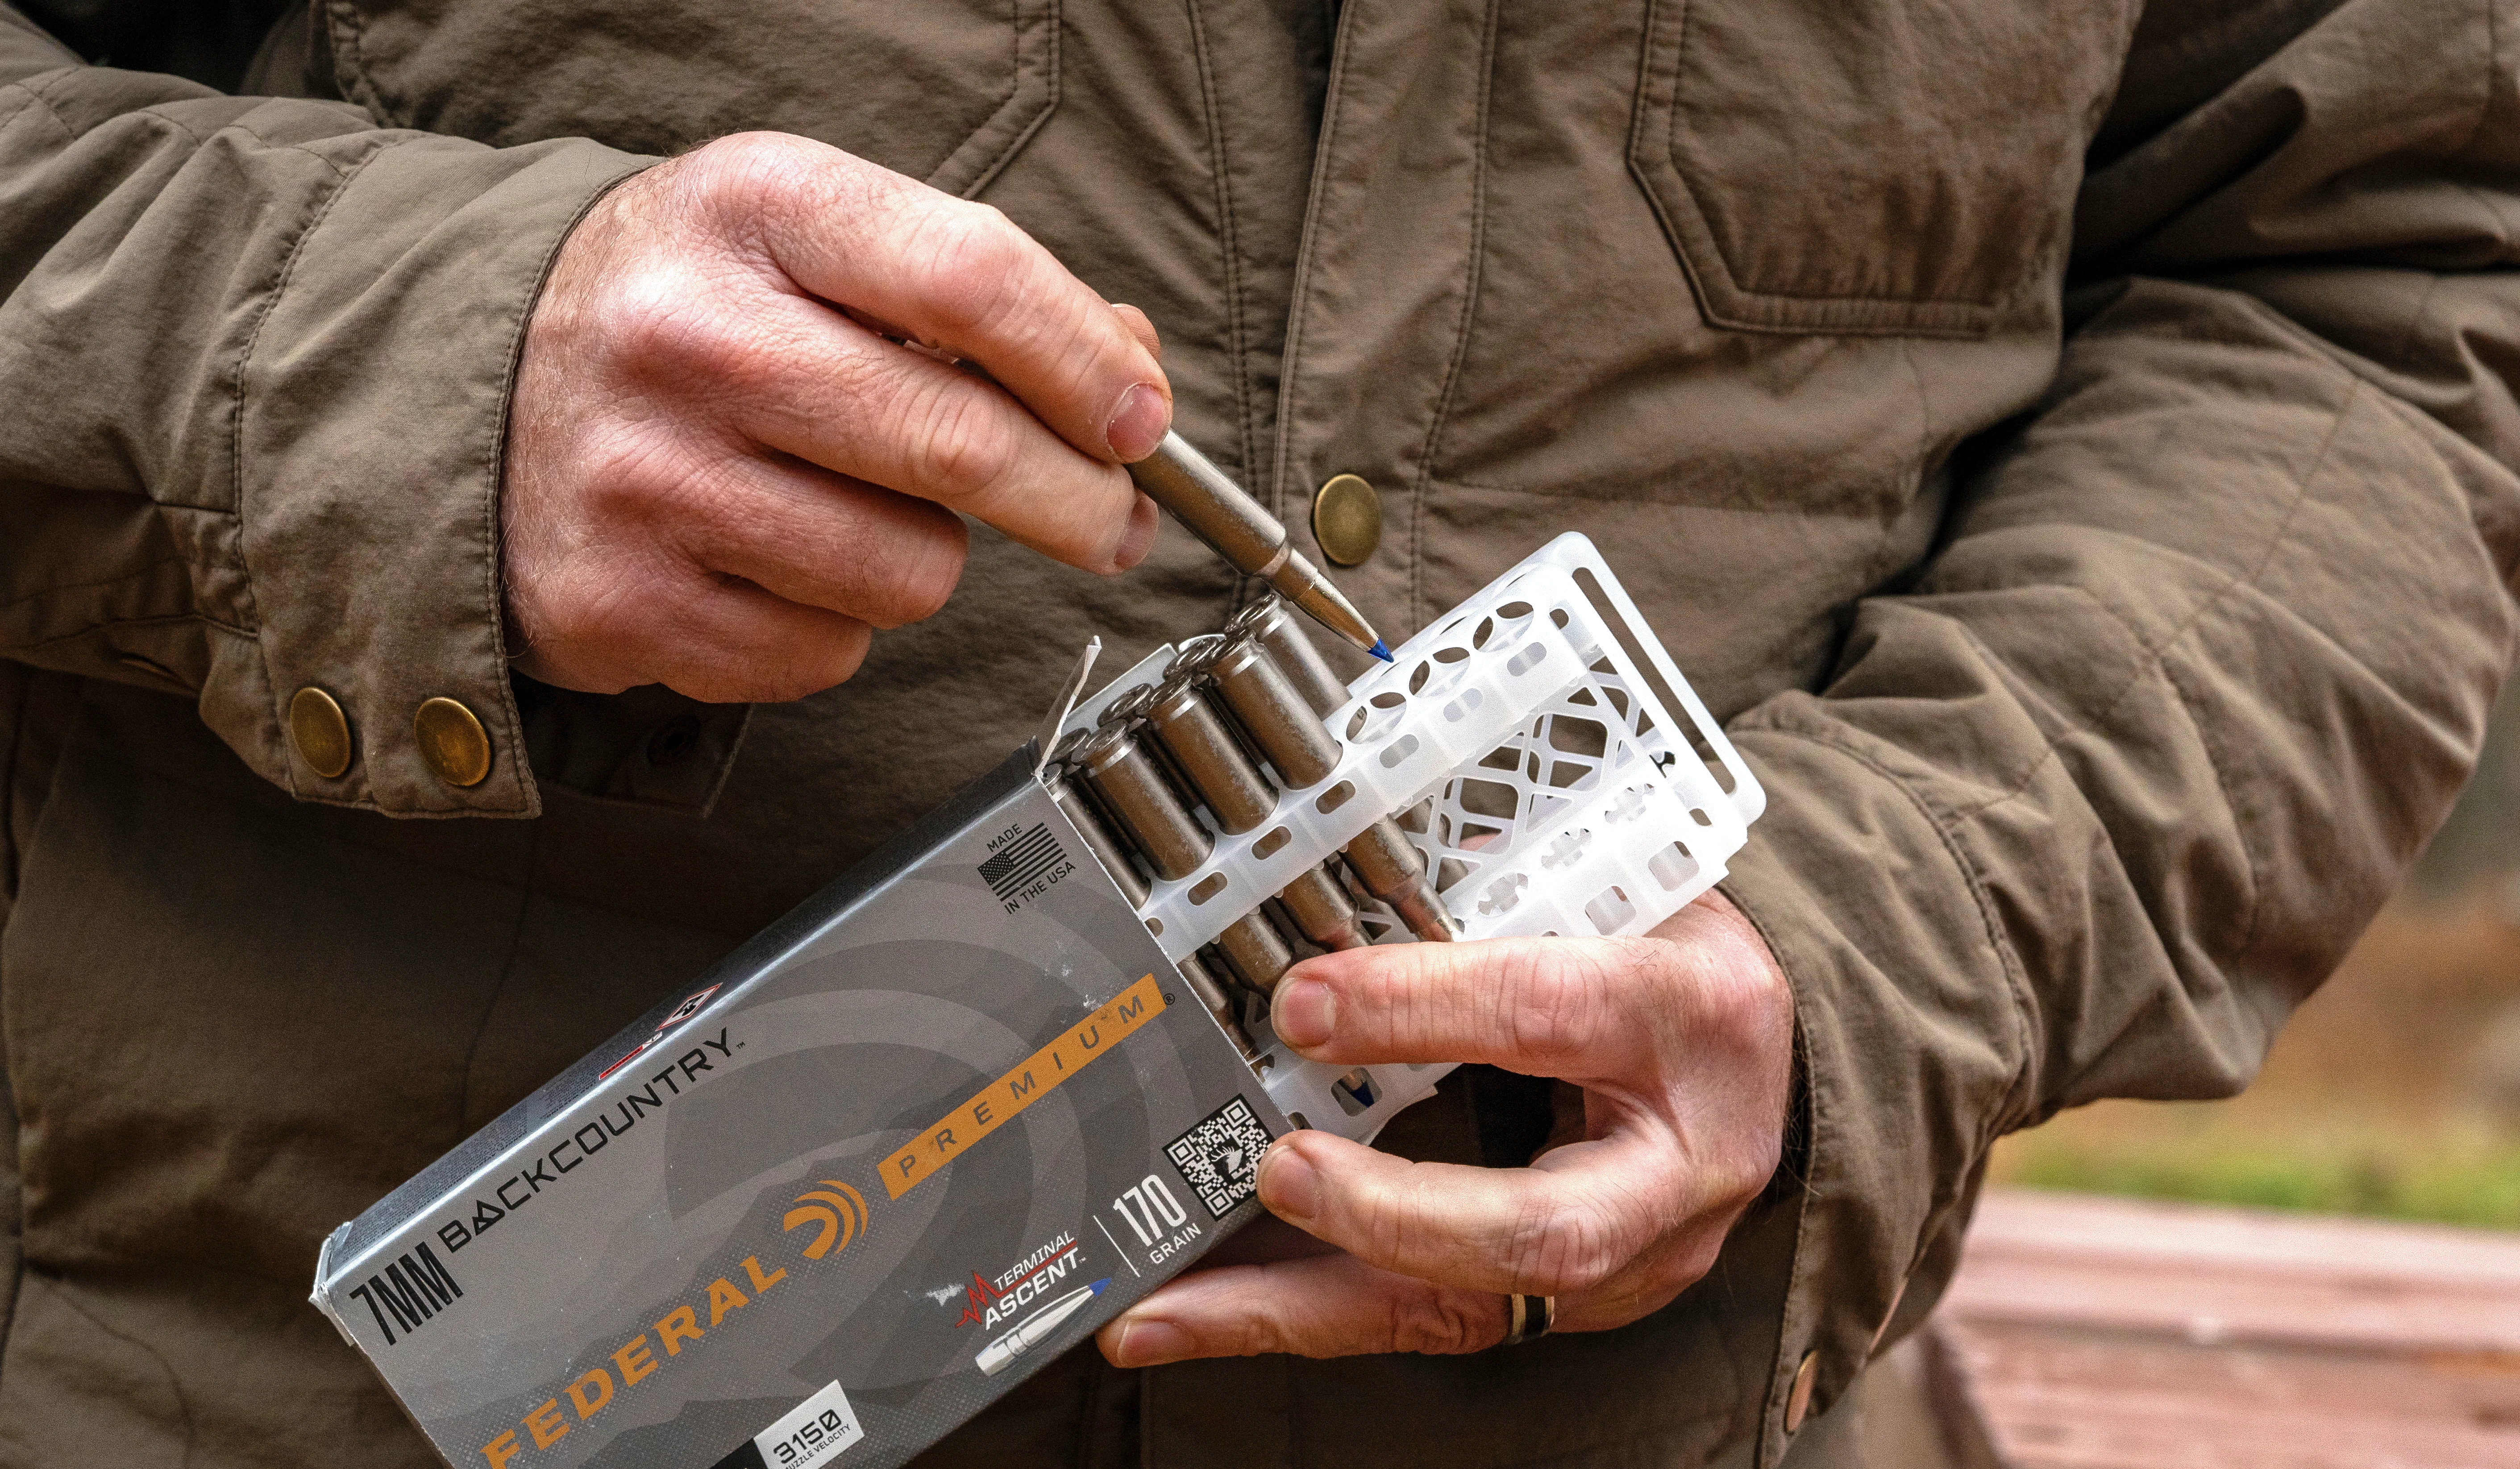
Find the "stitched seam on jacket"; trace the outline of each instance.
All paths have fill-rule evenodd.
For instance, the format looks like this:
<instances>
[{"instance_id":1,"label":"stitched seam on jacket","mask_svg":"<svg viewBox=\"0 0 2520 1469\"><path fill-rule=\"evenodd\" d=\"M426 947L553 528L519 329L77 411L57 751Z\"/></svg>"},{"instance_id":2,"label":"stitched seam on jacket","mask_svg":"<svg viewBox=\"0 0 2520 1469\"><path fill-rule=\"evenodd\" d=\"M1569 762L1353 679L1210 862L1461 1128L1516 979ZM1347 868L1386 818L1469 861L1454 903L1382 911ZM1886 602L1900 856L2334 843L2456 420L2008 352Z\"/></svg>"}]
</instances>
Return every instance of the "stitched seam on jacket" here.
<instances>
[{"instance_id":1,"label":"stitched seam on jacket","mask_svg":"<svg viewBox=\"0 0 2520 1469\"><path fill-rule=\"evenodd\" d=\"M31 108L40 108L43 116L49 118L68 142L76 143L82 135L63 117L43 89L67 77L68 73L54 73L14 85L10 90L22 92L26 100L18 111L0 118L0 127L13 120L20 113Z\"/></svg>"},{"instance_id":2,"label":"stitched seam on jacket","mask_svg":"<svg viewBox=\"0 0 2520 1469\"><path fill-rule=\"evenodd\" d=\"M1211 166L1215 173L1220 245L1228 317L1229 339L1241 465L1241 479L1248 484L1256 459L1256 424L1249 378L1245 299L1228 150L1222 116L1218 107L1211 53L1199 0L1189 0L1186 9L1191 27L1202 108L1210 139Z\"/></svg>"},{"instance_id":3,"label":"stitched seam on jacket","mask_svg":"<svg viewBox=\"0 0 2520 1469\"><path fill-rule=\"evenodd\" d=\"M231 488L240 529L237 556L248 612L258 630L261 625L253 572L245 550L245 508L248 491L244 443L249 368L262 332L284 295L306 245L354 178L395 143L388 141L366 156L349 174L341 174L300 227L276 272L234 370L231 432ZM269 645L257 635L251 639L264 675L266 696L277 699L280 684L272 669ZM294 764L284 757L280 765L292 797L300 796ZM272 710L273 730L281 726L279 710Z\"/></svg>"},{"instance_id":4,"label":"stitched seam on jacket","mask_svg":"<svg viewBox=\"0 0 2520 1469\"><path fill-rule=\"evenodd\" d=\"M219 133L234 132L250 138L266 150L300 154L323 164L339 178L346 180L349 172L330 156L308 143L284 144L276 143L266 136L240 121L230 121L211 134L213 138ZM154 108L146 111L155 115L163 115Z\"/></svg>"},{"instance_id":5,"label":"stitched seam on jacket","mask_svg":"<svg viewBox=\"0 0 2520 1469\"><path fill-rule=\"evenodd\" d=\"M1290 471L1295 400L1302 382L1305 325L1311 310L1310 296L1321 219L1341 111L1340 104L1352 49L1340 43L1355 9L1341 5L1332 39L1332 67L1325 89L1324 109L1308 187L1295 277L1290 289L1287 335L1282 350L1276 431L1277 447L1266 503L1275 515L1285 517L1284 480Z\"/></svg>"},{"instance_id":6,"label":"stitched seam on jacket","mask_svg":"<svg viewBox=\"0 0 2520 1469\"><path fill-rule=\"evenodd\" d=\"M1772 301L1794 305L1842 306L1868 310L1868 314L1916 315L1935 311L1994 314L2011 297L2000 290L1983 297L1920 295L1867 295L1754 288L1744 283L1715 233L1715 218L1707 202L1714 190L1701 191L1681 162L1684 126L1690 116L1686 87L1693 12L1688 0L1681 0L1681 23L1674 56L1670 115L1664 146L1672 175L1688 194L1727 286L1752 307ZM1836 326L1789 329L1801 334L1825 334L1835 332L1904 335L1951 334L1956 328L1895 321L1850 328Z\"/></svg>"},{"instance_id":7,"label":"stitched seam on jacket","mask_svg":"<svg viewBox=\"0 0 2520 1469\"><path fill-rule=\"evenodd\" d=\"M0 131L5 131L8 126L36 104L39 100L25 85L15 83L0 87ZM60 126L60 119L56 115L53 119Z\"/></svg>"},{"instance_id":8,"label":"stitched seam on jacket","mask_svg":"<svg viewBox=\"0 0 2520 1469\"><path fill-rule=\"evenodd\" d=\"M230 634L248 641L256 641L250 630L195 613L127 618L110 618L96 621L74 631L32 642L0 644L1 647L13 652L34 652L115 629L196 625Z\"/></svg>"},{"instance_id":9,"label":"stitched seam on jacket","mask_svg":"<svg viewBox=\"0 0 2520 1469\"><path fill-rule=\"evenodd\" d=\"M178 131L188 138L199 148L206 145L217 132L228 128L214 129L211 134L203 134L181 119L162 111L164 103L119 115L126 116L144 116L158 120ZM249 130L235 126L236 131L251 135Z\"/></svg>"},{"instance_id":10,"label":"stitched seam on jacket","mask_svg":"<svg viewBox=\"0 0 2520 1469\"><path fill-rule=\"evenodd\" d=\"M1958 836L1956 820L1949 822L1928 798L1868 751L1833 732L1791 725L1760 724L1745 732L1793 737L1834 751L1864 767L1906 798L1936 835L1968 889L1990 946L1997 957L2012 999L2017 1055L2012 1095L2019 1099L2029 1094L2030 1071L2036 1063L2034 1002L2025 965L2002 929L1993 900ZM2000 1133L2000 1128L1980 1135L1981 1150Z\"/></svg>"},{"instance_id":11,"label":"stitched seam on jacket","mask_svg":"<svg viewBox=\"0 0 2520 1469\"><path fill-rule=\"evenodd\" d=\"M2463 157L2471 154L2482 137L2492 114L2497 82L2500 71L2498 65L2501 47L2495 0L2480 0L2479 7L2487 41L2480 63L2483 73L2481 93L2476 118L2468 136L2452 154L2452 157Z\"/></svg>"},{"instance_id":12,"label":"stitched seam on jacket","mask_svg":"<svg viewBox=\"0 0 2520 1469\"><path fill-rule=\"evenodd\" d=\"M1423 622L1419 610L1423 598L1423 512L1434 477L1435 455L1462 369L1483 279L1485 211L1494 60L1499 18L1497 0L1488 0L1483 18L1478 93L1472 127L1472 164L1468 259L1455 337L1444 379L1421 448L1418 471L1411 491L1408 610L1412 627Z\"/></svg>"},{"instance_id":13,"label":"stitched seam on jacket","mask_svg":"<svg viewBox=\"0 0 2520 1469\"><path fill-rule=\"evenodd\" d=\"M72 584L57 584L0 603L0 613L68 592L89 590L115 585L140 578L147 573L168 565L190 565L180 554L152 560L113 576Z\"/></svg>"}]
</instances>

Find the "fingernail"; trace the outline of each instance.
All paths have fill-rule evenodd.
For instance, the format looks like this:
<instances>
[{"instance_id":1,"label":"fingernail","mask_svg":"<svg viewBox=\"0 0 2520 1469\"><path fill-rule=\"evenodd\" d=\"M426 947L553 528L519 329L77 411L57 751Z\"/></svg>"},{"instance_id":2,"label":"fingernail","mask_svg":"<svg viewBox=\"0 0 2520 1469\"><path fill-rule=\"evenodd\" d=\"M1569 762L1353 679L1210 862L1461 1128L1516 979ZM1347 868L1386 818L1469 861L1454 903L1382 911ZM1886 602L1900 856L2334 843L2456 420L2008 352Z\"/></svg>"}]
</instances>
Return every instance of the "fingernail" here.
<instances>
[{"instance_id":1,"label":"fingernail","mask_svg":"<svg viewBox=\"0 0 2520 1469\"><path fill-rule=\"evenodd\" d=\"M1114 554L1114 562L1117 569L1126 571L1141 563L1151 551L1158 531L1159 512L1153 502L1143 494L1138 496L1122 540Z\"/></svg>"},{"instance_id":2,"label":"fingernail","mask_svg":"<svg viewBox=\"0 0 2520 1469\"><path fill-rule=\"evenodd\" d=\"M1148 383L1140 382L1126 391L1109 419L1106 429L1106 443L1113 456L1123 464L1134 463L1153 453L1170 426L1171 407L1159 390Z\"/></svg>"},{"instance_id":3,"label":"fingernail","mask_svg":"<svg viewBox=\"0 0 2520 1469\"><path fill-rule=\"evenodd\" d=\"M1124 1322L1114 1353L1116 1366L1133 1367L1160 1364L1182 1359L1192 1354L1195 1346L1191 1333L1171 1322L1159 1318Z\"/></svg>"},{"instance_id":4,"label":"fingernail","mask_svg":"<svg viewBox=\"0 0 2520 1469\"><path fill-rule=\"evenodd\" d=\"M1280 1039L1299 1048L1319 1046L1330 1040L1335 1020L1335 999L1328 985L1317 980L1290 978L1282 984L1270 1003L1270 1024Z\"/></svg>"},{"instance_id":5,"label":"fingernail","mask_svg":"<svg viewBox=\"0 0 2520 1469\"><path fill-rule=\"evenodd\" d=\"M1264 1154L1258 1178L1259 1192L1264 1203L1273 1213L1289 1223L1304 1226L1321 1212L1321 1181L1312 1164L1282 1139Z\"/></svg>"}]
</instances>

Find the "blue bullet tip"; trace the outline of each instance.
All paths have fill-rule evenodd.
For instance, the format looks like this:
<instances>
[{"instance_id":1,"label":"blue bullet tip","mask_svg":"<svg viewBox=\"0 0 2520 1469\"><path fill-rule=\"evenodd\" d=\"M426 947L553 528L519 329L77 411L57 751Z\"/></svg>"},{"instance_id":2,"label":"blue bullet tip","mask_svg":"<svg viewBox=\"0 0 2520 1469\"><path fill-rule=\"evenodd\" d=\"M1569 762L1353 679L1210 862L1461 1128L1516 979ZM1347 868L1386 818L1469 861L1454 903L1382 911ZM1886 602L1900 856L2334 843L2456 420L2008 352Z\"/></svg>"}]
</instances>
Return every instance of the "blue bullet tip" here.
<instances>
[{"instance_id":1,"label":"blue bullet tip","mask_svg":"<svg viewBox=\"0 0 2520 1469\"><path fill-rule=\"evenodd\" d=\"M1385 662L1393 661L1391 654L1383 641L1377 640L1369 651L1372 656Z\"/></svg>"}]
</instances>

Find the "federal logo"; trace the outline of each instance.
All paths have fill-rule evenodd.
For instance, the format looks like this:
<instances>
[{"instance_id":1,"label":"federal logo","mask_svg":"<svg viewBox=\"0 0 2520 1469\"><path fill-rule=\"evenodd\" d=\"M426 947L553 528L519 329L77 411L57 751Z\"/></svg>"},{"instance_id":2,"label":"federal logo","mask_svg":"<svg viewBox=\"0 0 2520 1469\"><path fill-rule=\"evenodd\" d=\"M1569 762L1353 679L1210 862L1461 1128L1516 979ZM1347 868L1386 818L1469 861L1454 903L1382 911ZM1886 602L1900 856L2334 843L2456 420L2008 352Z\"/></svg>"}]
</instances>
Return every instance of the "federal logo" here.
<instances>
[{"instance_id":1,"label":"federal logo","mask_svg":"<svg viewBox=\"0 0 2520 1469\"><path fill-rule=\"evenodd\" d=\"M790 1232L810 1224L819 1224L821 1232L802 1248L805 1260L818 1261L836 1249L844 1248L865 1226L868 1219L867 1206L858 1191L843 1181L826 1179L818 1181L824 1186L798 1195L783 1221L783 1232Z\"/></svg>"}]
</instances>

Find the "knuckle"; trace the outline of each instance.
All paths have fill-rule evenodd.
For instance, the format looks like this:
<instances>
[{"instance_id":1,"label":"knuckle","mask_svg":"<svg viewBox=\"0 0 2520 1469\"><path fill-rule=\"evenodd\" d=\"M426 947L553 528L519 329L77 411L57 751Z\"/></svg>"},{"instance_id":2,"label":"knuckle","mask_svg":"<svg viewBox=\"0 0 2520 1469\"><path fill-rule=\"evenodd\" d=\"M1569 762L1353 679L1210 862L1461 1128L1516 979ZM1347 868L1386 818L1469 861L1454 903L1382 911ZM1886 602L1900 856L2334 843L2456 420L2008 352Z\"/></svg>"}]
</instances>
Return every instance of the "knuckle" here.
<instances>
[{"instance_id":1,"label":"knuckle","mask_svg":"<svg viewBox=\"0 0 2520 1469\"><path fill-rule=\"evenodd\" d=\"M750 378L761 355L753 333L734 314L719 310L712 294L687 271L667 265L652 265L630 272L617 283L601 309L600 332L628 378L650 387L690 388Z\"/></svg>"},{"instance_id":2,"label":"knuckle","mask_svg":"<svg viewBox=\"0 0 2520 1469\"><path fill-rule=\"evenodd\" d=\"M1764 968L1733 964L1715 965L1697 981L1700 1004L1708 1023L1727 1035L1744 1035L1754 1032L1776 1015L1782 980Z\"/></svg>"},{"instance_id":3,"label":"knuckle","mask_svg":"<svg viewBox=\"0 0 2520 1469\"><path fill-rule=\"evenodd\" d=\"M864 625L851 623L821 639L782 639L754 657L754 674L746 683L751 691L742 696L759 702L787 702L799 699L845 682L859 669L870 645Z\"/></svg>"},{"instance_id":4,"label":"knuckle","mask_svg":"<svg viewBox=\"0 0 2520 1469\"><path fill-rule=\"evenodd\" d=\"M1507 1021L1508 1034L1518 1053L1540 1059L1568 1059L1579 1053L1598 1031L1606 989L1603 966L1580 953L1549 953L1536 945L1520 949L1510 961L1516 970L1508 992L1514 997Z\"/></svg>"},{"instance_id":5,"label":"knuckle","mask_svg":"<svg viewBox=\"0 0 2520 1469\"><path fill-rule=\"evenodd\" d=\"M1721 1252L1721 1237L1713 1234L1695 1235L1675 1251L1670 1264L1670 1278L1676 1283L1675 1291L1705 1277L1714 1269Z\"/></svg>"},{"instance_id":6,"label":"knuckle","mask_svg":"<svg viewBox=\"0 0 2520 1469\"><path fill-rule=\"evenodd\" d=\"M894 626L925 620L943 609L959 583L968 553L968 531L955 519L950 531L943 528L916 535L902 554L885 559L891 571L891 583L883 597L883 610Z\"/></svg>"},{"instance_id":7,"label":"knuckle","mask_svg":"<svg viewBox=\"0 0 2520 1469\"><path fill-rule=\"evenodd\" d=\"M571 527L580 535L603 535L606 530L650 526L668 511L678 491L689 482L692 467L668 435L630 429L602 435L579 458L577 467L577 498L587 519L598 523L596 527Z\"/></svg>"},{"instance_id":8,"label":"knuckle","mask_svg":"<svg viewBox=\"0 0 2520 1469\"><path fill-rule=\"evenodd\" d=\"M1022 235L995 206L952 200L929 211L914 233L914 246L924 261L922 284L929 307L957 337L987 336L1005 320L1020 297L1030 258Z\"/></svg>"},{"instance_id":9,"label":"knuckle","mask_svg":"<svg viewBox=\"0 0 2520 1469\"><path fill-rule=\"evenodd\" d=\"M1012 472L1019 455L1009 416L991 411L994 405L980 393L959 390L961 383L940 382L928 389L924 411L918 415L915 477L955 499L983 498Z\"/></svg>"},{"instance_id":10,"label":"knuckle","mask_svg":"<svg viewBox=\"0 0 2520 1469\"><path fill-rule=\"evenodd\" d=\"M1718 1159L1713 1171L1716 1181L1715 1197L1721 1204L1741 1205L1761 1194L1775 1177L1782 1161L1782 1138L1764 1130L1751 1130Z\"/></svg>"},{"instance_id":11,"label":"knuckle","mask_svg":"<svg viewBox=\"0 0 2520 1469\"><path fill-rule=\"evenodd\" d=\"M800 139L771 131L747 131L716 138L667 166L678 166L687 185L702 195L756 207L766 199L777 197L780 189L797 171Z\"/></svg>"},{"instance_id":12,"label":"knuckle","mask_svg":"<svg viewBox=\"0 0 2520 1469\"><path fill-rule=\"evenodd\" d=\"M1530 1285L1536 1293L1564 1295L1580 1293L1598 1287L1625 1263L1608 1226L1589 1210L1546 1204L1520 1221L1508 1254L1515 1280Z\"/></svg>"},{"instance_id":13,"label":"knuckle","mask_svg":"<svg viewBox=\"0 0 2520 1469\"><path fill-rule=\"evenodd\" d=\"M1462 1354L1483 1349L1501 1336L1493 1298L1462 1292L1432 1288L1412 1293L1392 1303L1387 1327L1393 1351L1436 1355Z\"/></svg>"}]
</instances>

